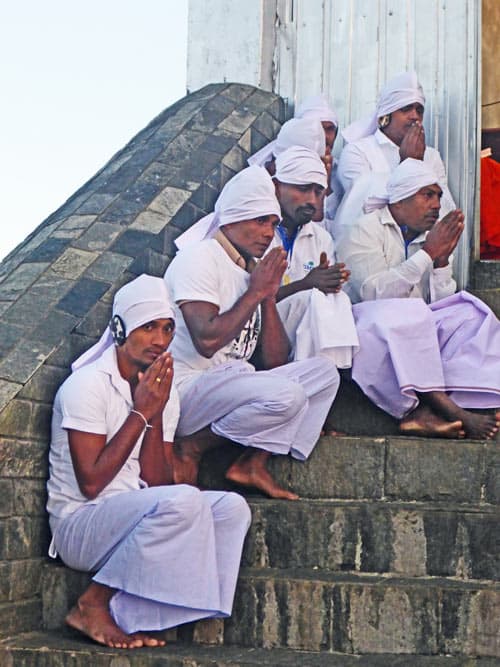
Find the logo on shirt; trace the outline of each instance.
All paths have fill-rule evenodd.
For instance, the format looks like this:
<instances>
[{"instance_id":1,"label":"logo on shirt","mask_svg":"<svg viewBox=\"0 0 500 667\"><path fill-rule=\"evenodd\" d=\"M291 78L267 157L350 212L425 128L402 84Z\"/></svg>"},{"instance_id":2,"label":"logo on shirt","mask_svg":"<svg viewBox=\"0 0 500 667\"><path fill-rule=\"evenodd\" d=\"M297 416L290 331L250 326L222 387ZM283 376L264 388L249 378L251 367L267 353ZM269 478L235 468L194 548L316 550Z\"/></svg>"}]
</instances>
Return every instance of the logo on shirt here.
<instances>
[{"instance_id":1,"label":"logo on shirt","mask_svg":"<svg viewBox=\"0 0 500 667\"><path fill-rule=\"evenodd\" d=\"M310 260L310 261L304 264L303 265L303 269L307 272L314 268L315 264L314 261Z\"/></svg>"},{"instance_id":2,"label":"logo on shirt","mask_svg":"<svg viewBox=\"0 0 500 667\"><path fill-rule=\"evenodd\" d=\"M252 355L255 349L261 328L261 317L260 304L252 316L247 322L237 338L234 339L228 353L230 358L237 359L249 359Z\"/></svg>"}]
</instances>

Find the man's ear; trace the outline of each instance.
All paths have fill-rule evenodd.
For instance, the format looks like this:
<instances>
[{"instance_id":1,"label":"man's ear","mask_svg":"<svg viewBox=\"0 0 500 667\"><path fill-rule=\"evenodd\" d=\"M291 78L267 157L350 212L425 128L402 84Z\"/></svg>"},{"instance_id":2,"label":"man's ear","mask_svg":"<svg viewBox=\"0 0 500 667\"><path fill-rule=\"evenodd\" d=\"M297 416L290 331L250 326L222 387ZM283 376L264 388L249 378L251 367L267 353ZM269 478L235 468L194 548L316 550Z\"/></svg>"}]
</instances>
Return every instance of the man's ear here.
<instances>
[{"instance_id":1,"label":"man's ear","mask_svg":"<svg viewBox=\"0 0 500 667\"><path fill-rule=\"evenodd\" d=\"M273 180L275 188L276 197L279 199L280 189L280 182L276 179L274 178Z\"/></svg>"}]
</instances>

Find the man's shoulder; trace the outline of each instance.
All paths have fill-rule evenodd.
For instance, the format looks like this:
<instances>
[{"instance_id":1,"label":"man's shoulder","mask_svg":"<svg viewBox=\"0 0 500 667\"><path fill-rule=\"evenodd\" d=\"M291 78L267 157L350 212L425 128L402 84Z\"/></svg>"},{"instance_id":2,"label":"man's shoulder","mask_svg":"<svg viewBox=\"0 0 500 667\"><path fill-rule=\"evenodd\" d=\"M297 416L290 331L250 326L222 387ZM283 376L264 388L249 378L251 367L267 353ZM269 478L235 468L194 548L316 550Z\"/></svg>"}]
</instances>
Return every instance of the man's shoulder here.
<instances>
[{"instance_id":1,"label":"man's shoulder","mask_svg":"<svg viewBox=\"0 0 500 667\"><path fill-rule=\"evenodd\" d=\"M84 391L89 391L96 392L105 390L110 386L111 378L110 373L103 369L102 358L100 358L71 373L59 388L58 393L60 397L65 396L69 396L75 394L80 394Z\"/></svg>"},{"instance_id":2,"label":"man's shoulder","mask_svg":"<svg viewBox=\"0 0 500 667\"><path fill-rule=\"evenodd\" d=\"M187 269L191 271L199 267L206 267L208 263L212 262L217 263L225 253L218 242L214 239L207 239L194 243L179 251L172 260L165 273L165 278L167 281L173 273Z\"/></svg>"}]
</instances>

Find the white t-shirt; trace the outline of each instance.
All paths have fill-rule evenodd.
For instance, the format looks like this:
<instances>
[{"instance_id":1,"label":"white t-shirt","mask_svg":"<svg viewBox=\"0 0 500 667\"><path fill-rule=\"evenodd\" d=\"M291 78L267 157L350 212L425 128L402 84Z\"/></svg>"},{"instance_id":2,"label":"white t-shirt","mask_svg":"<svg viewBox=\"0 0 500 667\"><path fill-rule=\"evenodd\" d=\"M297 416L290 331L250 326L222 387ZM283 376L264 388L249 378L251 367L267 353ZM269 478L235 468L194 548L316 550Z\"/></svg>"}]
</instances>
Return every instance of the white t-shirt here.
<instances>
[{"instance_id":1,"label":"white t-shirt","mask_svg":"<svg viewBox=\"0 0 500 667\"><path fill-rule=\"evenodd\" d=\"M333 240L330 234L322 226L315 222L309 222L300 228L294 243L292 252L288 256L288 265L282 280L282 286L304 278L310 270L318 266L321 253L325 252L330 263L331 264L335 263L335 252ZM278 231L276 229L274 237L266 253L275 247L283 247L282 241Z\"/></svg>"},{"instance_id":2,"label":"white t-shirt","mask_svg":"<svg viewBox=\"0 0 500 667\"><path fill-rule=\"evenodd\" d=\"M139 457L144 431L141 435L123 467L109 484L91 502L81 493L76 479L69 448L68 429L105 435L108 443L125 421L133 406L129 383L120 375L117 364L115 347L111 346L96 360L71 374L59 389L54 400L52 423L52 437L49 455L50 474L47 485L48 491L47 509L50 515L51 528L54 533L58 520L72 513L88 502L94 504L109 495L142 488L148 485L140 478ZM176 390L173 386L163 413L163 440L172 443L179 417L179 398Z\"/></svg>"},{"instance_id":3,"label":"white t-shirt","mask_svg":"<svg viewBox=\"0 0 500 667\"><path fill-rule=\"evenodd\" d=\"M403 235L387 206L359 218L337 241L337 250L340 261L345 262L352 275L344 288L354 303L361 301L388 298L420 297L429 303L453 294L456 289L456 283L452 277L452 256L447 267L434 268L432 259L422 247L425 240L425 234L420 235L410 242L406 251Z\"/></svg>"},{"instance_id":4,"label":"white t-shirt","mask_svg":"<svg viewBox=\"0 0 500 667\"><path fill-rule=\"evenodd\" d=\"M230 310L237 300L248 290L250 274L234 263L216 239L208 239L187 247L178 253L169 266L164 276L170 296L171 302L175 304L176 333L169 349L174 357L174 376L177 388L182 392L187 389L188 385L204 371L214 366L235 360L248 360L254 352L261 326L260 307L256 310L238 337L219 350L210 358L206 358L197 352L179 306L184 301L202 301L217 305L220 314Z\"/></svg>"}]
</instances>

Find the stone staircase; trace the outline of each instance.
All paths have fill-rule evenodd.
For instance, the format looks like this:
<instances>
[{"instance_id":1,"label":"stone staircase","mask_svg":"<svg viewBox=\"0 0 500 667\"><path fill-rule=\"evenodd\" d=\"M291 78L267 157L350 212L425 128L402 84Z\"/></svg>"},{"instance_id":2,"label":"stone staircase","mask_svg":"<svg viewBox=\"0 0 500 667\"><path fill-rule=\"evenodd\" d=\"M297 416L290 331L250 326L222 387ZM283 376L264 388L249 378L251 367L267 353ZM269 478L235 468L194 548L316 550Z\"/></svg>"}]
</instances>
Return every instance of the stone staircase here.
<instances>
[{"instance_id":1,"label":"stone staircase","mask_svg":"<svg viewBox=\"0 0 500 667\"><path fill-rule=\"evenodd\" d=\"M4 641L0 653L0 665L11 667L145 666L212 667L379 665L456 665L485 667L500 664L500 550L499 546L500 452L499 442L443 441L391 436L322 437L309 461L304 464L277 456L272 463L275 476L302 496L296 503L249 496L254 519L247 539L232 618L189 624L167 634L168 646L157 650L142 649L128 653L99 647L61 628L65 612L88 582L89 576L51 563L45 564L42 576L42 632L19 634ZM232 447L214 452L201 471L204 484L221 487L222 472L235 453ZM355 391L347 386L342 389L356 412Z\"/></svg>"}]
</instances>

